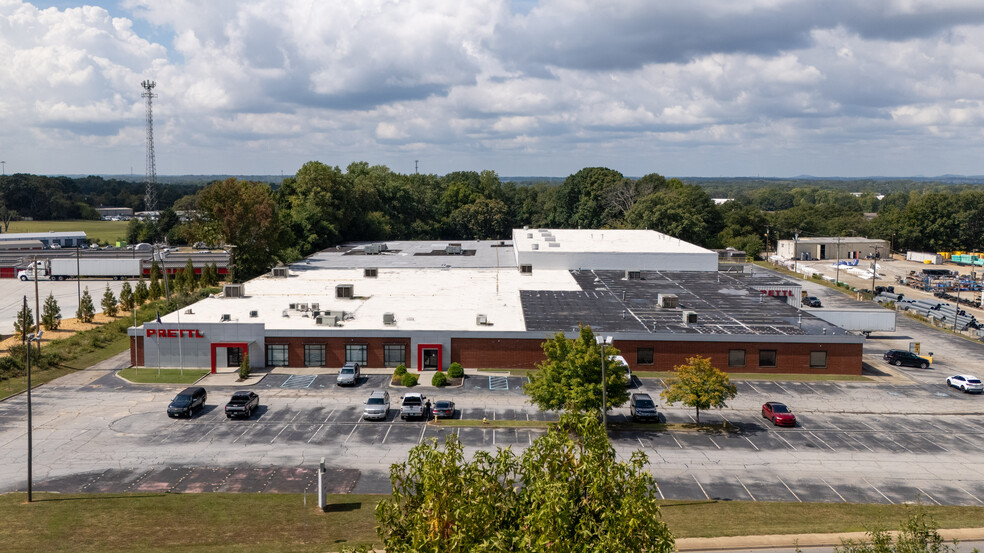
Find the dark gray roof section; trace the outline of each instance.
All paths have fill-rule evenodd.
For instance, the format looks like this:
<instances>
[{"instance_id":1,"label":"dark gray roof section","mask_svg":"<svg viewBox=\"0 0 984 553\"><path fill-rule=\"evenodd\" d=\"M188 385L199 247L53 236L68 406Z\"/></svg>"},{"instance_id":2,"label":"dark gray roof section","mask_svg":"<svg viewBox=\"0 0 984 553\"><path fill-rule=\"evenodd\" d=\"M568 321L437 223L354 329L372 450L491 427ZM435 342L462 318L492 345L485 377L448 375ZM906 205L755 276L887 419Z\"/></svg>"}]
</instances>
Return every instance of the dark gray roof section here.
<instances>
[{"instance_id":1,"label":"dark gray roof section","mask_svg":"<svg viewBox=\"0 0 984 553\"><path fill-rule=\"evenodd\" d=\"M521 295L527 331L569 331L581 324L590 325L597 332L643 332L665 334L761 335L768 336L845 335L845 331L779 300L762 294L756 289L765 286L797 286L781 278L694 272L643 272L640 280L626 280L624 271L571 271L582 291L523 291ZM661 308L658 303L658 294L675 294L679 300L679 308ZM697 323L688 325L684 321L684 311L697 312Z\"/></svg>"}]
</instances>

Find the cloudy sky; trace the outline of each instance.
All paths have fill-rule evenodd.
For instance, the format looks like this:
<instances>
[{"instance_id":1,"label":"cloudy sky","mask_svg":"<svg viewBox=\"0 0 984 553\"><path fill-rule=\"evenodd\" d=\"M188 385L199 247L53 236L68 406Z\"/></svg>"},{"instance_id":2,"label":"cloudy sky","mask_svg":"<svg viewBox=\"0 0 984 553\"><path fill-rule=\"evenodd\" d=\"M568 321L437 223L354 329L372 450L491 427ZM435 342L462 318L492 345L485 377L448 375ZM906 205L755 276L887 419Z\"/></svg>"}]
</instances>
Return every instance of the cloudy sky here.
<instances>
[{"instance_id":1,"label":"cloudy sky","mask_svg":"<svg viewBox=\"0 0 984 553\"><path fill-rule=\"evenodd\" d=\"M564 176L586 166L608 166L635 177L650 172L683 176L831 176L984 174L984 3L979 0L295 0L102 0L98 2L0 0L0 157L7 173L144 173L145 127L141 80L157 81L154 115L158 174L291 174L309 159L342 166L359 159L409 173L419 159L421 172L493 169L505 176L540 175Z\"/></svg>"}]
</instances>

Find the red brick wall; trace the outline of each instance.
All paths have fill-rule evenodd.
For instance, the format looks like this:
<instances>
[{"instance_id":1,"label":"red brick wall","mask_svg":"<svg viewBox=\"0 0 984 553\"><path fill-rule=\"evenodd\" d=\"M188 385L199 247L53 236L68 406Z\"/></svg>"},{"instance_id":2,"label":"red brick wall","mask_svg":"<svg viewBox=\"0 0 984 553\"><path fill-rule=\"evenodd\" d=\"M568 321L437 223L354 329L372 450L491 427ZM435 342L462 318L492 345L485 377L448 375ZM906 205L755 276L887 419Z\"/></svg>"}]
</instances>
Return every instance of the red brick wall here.
<instances>
[{"instance_id":1,"label":"red brick wall","mask_svg":"<svg viewBox=\"0 0 984 553\"><path fill-rule=\"evenodd\" d=\"M406 350L406 360L408 367L411 363L410 338L323 338L315 337L293 338L269 337L265 339L265 344L288 344L288 367L304 367L304 344L325 344L325 363L327 367L341 367L345 360L345 344L367 344L367 362L365 366L369 368L384 368L384 352L383 345L402 344Z\"/></svg>"},{"instance_id":2,"label":"red brick wall","mask_svg":"<svg viewBox=\"0 0 984 553\"><path fill-rule=\"evenodd\" d=\"M709 357L714 366L727 372L757 373L796 373L861 374L862 344L768 344L713 342L676 342L616 341L615 345L629 363L633 371L669 371L676 365L685 363L687 358L698 355ZM542 340L513 340L458 338L451 340L451 362L458 362L468 368L532 368L544 359L541 346ZM827 369L809 368L810 351L827 351ZM776 351L777 367L758 367L759 349ZM745 367L728 367L728 358L730 349L744 349L746 353ZM650 347L654 349L654 363L650 365L639 365L636 358L638 347Z\"/></svg>"},{"instance_id":3,"label":"red brick wall","mask_svg":"<svg viewBox=\"0 0 984 553\"><path fill-rule=\"evenodd\" d=\"M140 336L135 337L131 336L130 339L130 356L131 366L144 366L145 350L144 341L144 337Z\"/></svg>"}]
</instances>

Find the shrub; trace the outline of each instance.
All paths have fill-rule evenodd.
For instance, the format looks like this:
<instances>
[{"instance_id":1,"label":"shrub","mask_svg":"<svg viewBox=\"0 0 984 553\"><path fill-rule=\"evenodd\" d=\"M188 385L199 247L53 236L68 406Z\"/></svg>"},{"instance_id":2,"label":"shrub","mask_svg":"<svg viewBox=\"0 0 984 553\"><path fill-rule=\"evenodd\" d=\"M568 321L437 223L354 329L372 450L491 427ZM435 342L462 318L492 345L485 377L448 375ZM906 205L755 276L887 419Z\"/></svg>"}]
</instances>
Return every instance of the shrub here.
<instances>
[{"instance_id":1,"label":"shrub","mask_svg":"<svg viewBox=\"0 0 984 553\"><path fill-rule=\"evenodd\" d=\"M416 386L418 382L418 376L411 374L403 374L401 378L401 383L403 386L410 387Z\"/></svg>"},{"instance_id":2,"label":"shrub","mask_svg":"<svg viewBox=\"0 0 984 553\"><path fill-rule=\"evenodd\" d=\"M442 387L447 385L447 376L442 372L436 372L432 379L432 385L436 387Z\"/></svg>"},{"instance_id":3,"label":"shrub","mask_svg":"<svg viewBox=\"0 0 984 553\"><path fill-rule=\"evenodd\" d=\"M8 379L17 376L21 376L22 373L25 372L16 359L10 356L0 357L0 380Z\"/></svg>"},{"instance_id":4,"label":"shrub","mask_svg":"<svg viewBox=\"0 0 984 553\"><path fill-rule=\"evenodd\" d=\"M453 378L462 378L464 375L464 369L460 363L455 362L450 364L448 371L448 377Z\"/></svg>"},{"instance_id":5,"label":"shrub","mask_svg":"<svg viewBox=\"0 0 984 553\"><path fill-rule=\"evenodd\" d=\"M31 354L31 365L32 371L37 370L44 370L55 367L62 362L63 356L57 352L51 351L49 347L43 347L40 355L38 354L36 345L32 345ZM19 344L10 348L8 352L9 357L17 367L20 367L22 374L26 374L26 349L28 346L24 344Z\"/></svg>"},{"instance_id":6,"label":"shrub","mask_svg":"<svg viewBox=\"0 0 984 553\"><path fill-rule=\"evenodd\" d=\"M251 371L248 354L244 355L242 361L238 370L238 375L241 380L247 379L250 375Z\"/></svg>"},{"instance_id":7,"label":"shrub","mask_svg":"<svg viewBox=\"0 0 984 553\"><path fill-rule=\"evenodd\" d=\"M407 374L407 370L405 365L404 364L400 364L395 368L394 372L394 376L398 377L402 377L402 376Z\"/></svg>"}]
</instances>

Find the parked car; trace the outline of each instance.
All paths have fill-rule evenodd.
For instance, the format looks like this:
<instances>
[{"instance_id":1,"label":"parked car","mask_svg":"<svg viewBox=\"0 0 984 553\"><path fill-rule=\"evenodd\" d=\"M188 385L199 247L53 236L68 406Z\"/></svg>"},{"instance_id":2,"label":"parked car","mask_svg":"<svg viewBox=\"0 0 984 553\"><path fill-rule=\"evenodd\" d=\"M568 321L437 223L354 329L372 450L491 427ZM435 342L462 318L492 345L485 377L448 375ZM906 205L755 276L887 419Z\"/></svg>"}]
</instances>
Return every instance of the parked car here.
<instances>
[{"instance_id":1,"label":"parked car","mask_svg":"<svg viewBox=\"0 0 984 553\"><path fill-rule=\"evenodd\" d=\"M363 413L363 418L369 420L386 420L390 409L390 397L388 392L377 390L372 392L366 401Z\"/></svg>"},{"instance_id":2,"label":"parked car","mask_svg":"<svg viewBox=\"0 0 984 553\"><path fill-rule=\"evenodd\" d=\"M237 391L232 396L230 400L225 407L225 413L228 418L238 417L249 418L254 411L259 407L259 396L255 393L251 391Z\"/></svg>"},{"instance_id":3,"label":"parked car","mask_svg":"<svg viewBox=\"0 0 984 553\"><path fill-rule=\"evenodd\" d=\"M434 403L433 412L437 418L453 418L455 413L455 405L453 401L447 400L439 400Z\"/></svg>"},{"instance_id":4,"label":"parked car","mask_svg":"<svg viewBox=\"0 0 984 553\"><path fill-rule=\"evenodd\" d=\"M762 407L762 417L772 421L775 426L796 426L796 417L785 404L778 402L767 402Z\"/></svg>"},{"instance_id":5,"label":"parked car","mask_svg":"<svg viewBox=\"0 0 984 553\"><path fill-rule=\"evenodd\" d=\"M819 298L814 296L807 296L801 301L804 306L820 308L822 304Z\"/></svg>"},{"instance_id":6,"label":"parked car","mask_svg":"<svg viewBox=\"0 0 984 553\"><path fill-rule=\"evenodd\" d=\"M968 393L984 393L984 385L980 378L970 375L956 375L948 378L946 380L947 385L961 390Z\"/></svg>"},{"instance_id":7,"label":"parked car","mask_svg":"<svg viewBox=\"0 0 984 553\"><path fill-rule=\"evenodd\" d=\"M410 418L424 418L428 415L425 411L424 400L427 398L419 393L407 393L402 398L400 414L402 420L406 420Z\"/></svg>"},{"instance_id":8,"label":"parked car","mask_svg":"<svg viewBox=\"0 0 984 553\"><path fill-rule=\"evenodd\" d=\"M167 412L170 417L186 416L190 418L194 415L194 412L204 407L207 397L207 393L205 389L201 387L190 387L177 394L167 408Z\"/></svg>"},{"instance_id":9,"label":"parked car","mask_svg":"<svg viewBox=\"0 0 984 553\"><path fill-rule=\"evenodd\" d=\"M659 415L656 404L652 399L650 395L645 393L635 393L630 396L630 413L633 420L644 420L659 421Z\"/></svg>"},{"instance_id":10,"label":"parked car","mask_svg":"<svg viewBox=\"0 0 984 553\"><path fill-rule=\"evenodd\" d=\"M358 363L350 362L344 364L336 378L336 385L342 386L347 385L351 385L353 386L357 383L360 376L360 367Z\"/></svg>"},{"instance_id":11,"label":"parked car","mask_svg":"<svg viewBox=\"0 0 984 553\"><path fill-rule=\"evenodd\" d=\"M884 360L896 366L907 366L925 369L929 367L929 361L925 358L904 350L890 350L883 355Z\"/></svg>"}]
</instances>

